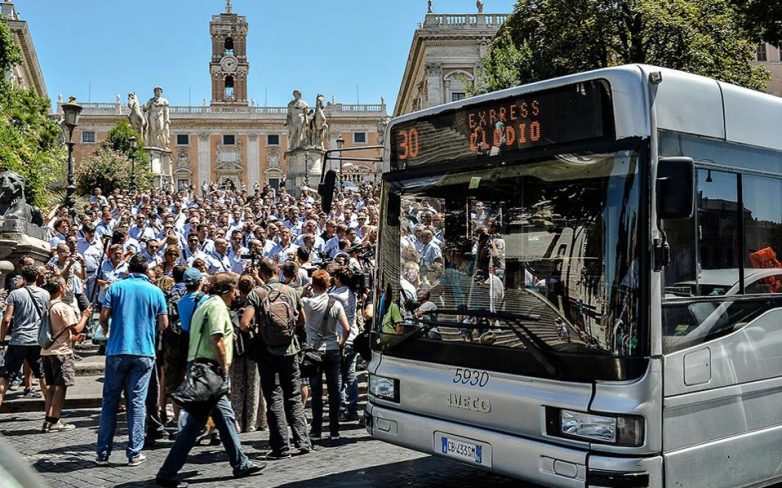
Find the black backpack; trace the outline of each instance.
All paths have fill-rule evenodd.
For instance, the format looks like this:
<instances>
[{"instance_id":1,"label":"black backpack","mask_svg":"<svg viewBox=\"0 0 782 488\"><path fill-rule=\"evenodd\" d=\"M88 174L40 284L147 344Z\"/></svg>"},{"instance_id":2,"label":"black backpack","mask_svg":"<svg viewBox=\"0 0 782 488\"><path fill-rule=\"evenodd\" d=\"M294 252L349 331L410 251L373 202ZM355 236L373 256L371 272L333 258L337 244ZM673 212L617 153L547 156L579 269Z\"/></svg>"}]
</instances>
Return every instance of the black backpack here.
<instances>
[{"instance_id":1,"label":"black backpack","mask_svg":"<svg viewBox=\"0 0 782 488\"><path fill-rule=\"evenodd\" d=\"M175 292L169 298L167 305L168 309L169 325L162 335L162 347L164 355L170 358L186 358L189 350L189 333L183 330L178 309L179 300L185 295L181 293ZM205 294L198 292L195 296L196 308Z\"/></svg>"}]
</instances>

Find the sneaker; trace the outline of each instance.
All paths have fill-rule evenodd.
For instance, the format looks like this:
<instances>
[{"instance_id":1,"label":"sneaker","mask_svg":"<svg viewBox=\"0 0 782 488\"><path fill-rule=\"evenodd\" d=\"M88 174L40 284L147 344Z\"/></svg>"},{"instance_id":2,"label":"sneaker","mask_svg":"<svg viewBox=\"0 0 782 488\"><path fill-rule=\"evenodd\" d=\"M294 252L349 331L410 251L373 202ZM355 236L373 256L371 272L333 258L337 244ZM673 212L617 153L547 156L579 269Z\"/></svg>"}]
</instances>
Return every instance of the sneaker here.
<instances>
[{"instance_id":1,"label":"sneaker","mask_svg":"<svg viewBox=\"0 0 782 488\"><path fill-rule=\"evenodd\" d=\"M304 455L314 451L318 450L315 446L311 445L304 445L299 447L298 446L298 451L297 455Z\"/></svg>"},{"instance_id":2,"label":"sneaker","mask_svg":"<svg viewBox=\"0 0 782 488\"><path fill-rule=\"evenodd\" d=\"M332 441L332 442L341 440L341 438L340 434L332 434L331 436L330 434L329 440Z\"/></svg>"},{"instance_id":3,"label":"sneaker","mask_svg":"<svg viewBox=\"0 0 782 488\"><path fill-rule=\"evenodd\" d=\"M98 455L94 461L96 465L101 466L109 466L109 456L104 454L105 455Z\"/></svg>"},{"instance_id":4,"label":"sneaker","mask_svg":"<svg viewBox=\"0 0 782 488\"><path fill-rule=\"evenodd\" d=\"M169 488L186 488L190 485L187 482L174 479L175 480L168 480L160 478L155 478L155 484L162 487Z\"/></svg>"},{"instance_id":5,"label":"sneaker","mask_svg":"<svg viewBox=\"0 0 782 488\"><path fill-rule=\"evenodd\" d=\"M45 433L49 431L49 427L51 426L51 423L47 421L44 421L43 424L41 431L43 433Z\"/></svg>"},{"instance_id":6,"label":"sneaker","mask_svg":"<svg viewBox=\"0 0 782 488\"><path fill-rule=\"evenodd\" d=\"M266 464L256 464L250 463L248 466L234 473L233 476L235 478L242 478L254 475L266 468Z\"/></svg>"},{"instance_id":7,"label":"sneaker","mask_svg":"<svg viewBox=\"0 0 782 488\"><path fill-rule=\"evenodd\" d=\"M57 422L49 425L47 432L56 432L69 431L74 429L77 427L73 424L66 423L59 420Z\"/></svg>"},{"instance_id":8,"label":"sneaker","mask_svg":"<svg viewBox=\"0 0 782 488\"><path fill-rule=\"evenodd\" d=\"M41 396L41 394L34 391L32 387L28 387L23 390L23 394L22 396L26 398L37 398Z\"/></svg>"},{"instance_id":9,"label":"sneaker","mask_svg":"<svg viewBox=\"0 0 782 488\"><path fill-rule=\"evenodd\" d=\"M340 414L340 422L351 422L359 420L359 417L357 413L352 413L344 412Z\"/></svg>"},{"instance_id":10,"label":"sneaker","mask_svg":"<svg viewBox=\"0 0 782 488\"><path fill-rule=\"evenodd\" d=\"M146 457L143 453L140 453L128 459L128 466L135 467L133 466L138 466L145 462L147 458Z\"/></svg>"},{"instance_id":11,"label":"sneaker","mask_svg":"<svg viewBox=\"0 0 782 488\"><path fill-rule=\"evenodd\" d=\"M281 452L279 453L274 451L270 451L265 454L264 459L265 459L269 461L274 461L291 458L291 456L290 452Z\"/></svg>"},{"instance_id":12,"label":"sneaker","mask_svg":"<svg viewBox=\"0 0 782 488\"><path fill-rule=\"evenodd\" d=\"M313 441L320 441L322 440L322 436L321 433L310 432L309 435L310 440Z\"/></svg>"}]
</instances>

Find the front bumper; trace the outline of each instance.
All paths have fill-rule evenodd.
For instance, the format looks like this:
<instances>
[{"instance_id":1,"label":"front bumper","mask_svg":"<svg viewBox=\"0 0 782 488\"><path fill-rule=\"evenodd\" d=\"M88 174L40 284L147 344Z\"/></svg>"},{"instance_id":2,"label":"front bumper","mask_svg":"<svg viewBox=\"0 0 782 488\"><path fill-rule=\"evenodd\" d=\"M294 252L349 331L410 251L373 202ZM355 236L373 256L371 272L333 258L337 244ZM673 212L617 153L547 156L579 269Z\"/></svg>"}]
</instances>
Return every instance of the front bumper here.
<instances>
[{"instance_id":1,"label":"front bumper","mask_svg":"<svg viewBox=\"0 0 782 488\"><path fill-rule=\"evenodd\" d=\"M462 438L471 439L490 446L488 463L494 472L550 487L578 487L595 486L632 488L651 487L662 487L662 458L658 456L642 458L632 458L598 455L585 451L506 434L499 432L400 411L374 404L370 401L366 408L367 430L374 438L421 452L442 456L441 452L435 448L436 438L443 433ZM483 469L490 469L485 466L474 465Z\"/></svg>"}]
</instances>

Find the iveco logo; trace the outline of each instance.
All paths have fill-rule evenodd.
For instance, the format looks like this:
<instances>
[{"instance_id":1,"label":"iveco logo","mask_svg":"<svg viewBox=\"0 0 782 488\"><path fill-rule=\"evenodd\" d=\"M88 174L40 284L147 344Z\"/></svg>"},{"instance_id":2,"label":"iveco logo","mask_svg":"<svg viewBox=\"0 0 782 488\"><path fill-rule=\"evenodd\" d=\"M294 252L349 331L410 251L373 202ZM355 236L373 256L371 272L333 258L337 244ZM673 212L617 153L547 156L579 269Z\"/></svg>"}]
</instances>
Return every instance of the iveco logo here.
<instances>
[{"instance_id":1,"label":"iveco logo","mask_svg":"<svg viewBox=\"0 0 782 488\"><path fill-rule=\"evenodd\" d=\"M492 406L489 400L467 395L451 393L449 394L448 405L451 407L458 408L483 413L490 413Z\"/></svg>"}]
</instances>

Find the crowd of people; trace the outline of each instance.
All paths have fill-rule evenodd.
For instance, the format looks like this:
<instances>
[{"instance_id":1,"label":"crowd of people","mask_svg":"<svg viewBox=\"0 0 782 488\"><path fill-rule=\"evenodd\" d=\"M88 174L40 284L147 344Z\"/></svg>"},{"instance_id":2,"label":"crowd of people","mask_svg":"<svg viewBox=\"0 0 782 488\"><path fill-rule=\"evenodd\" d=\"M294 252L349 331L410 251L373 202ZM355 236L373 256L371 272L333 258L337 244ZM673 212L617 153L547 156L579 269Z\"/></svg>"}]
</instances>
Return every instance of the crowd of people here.
<instances>
[{"instance_id":1,"label":"crowd of people","mask_svg":"<svg viewBox=\"0 0 782 488\"><path fill-rule=\"evenodd\" d=\"M143 447L169 435L175 441L156 481L163 486L185 486L175 478L193 445L204 441L223 444L237 478L261 471L243 452L237 433L268 428L270 449L265 459L278 460L312 451L314 442L334 443L340 440L340 425L358 421L357 353L352 346L372 308L361 278L371 270L379 215L378 200L373 187L336 193L330 212L322 212L318 196L304 186L297 196L267 187L239 188L228 182L202 185L200 189L131 192L119 189L105 195L99 187L76 214L60 205L48 215L51 255L48 263L38 266L30 256L21 259L17 273L9 276L0 339L10 336L0 379L0 405L7 390L22 380L32 390L31 376L38 380L47 407L42 432L66 431L76 427L60 419L67 389L75 384L76 343L88 339L101 344L101 353L106 355L102 406L95 463L108 466L114 440L117 414L126 409L128 428L127 460L132 467L145 462ZM208 412L185 412L171 398L185 380L190 364L203 362L223 376L230 389ZM327 438L323 432L324 376L328 398ZM49 329L52 340L43 345L39 331ZM311 419L305 409L311 404Z\"/></svg>"}]
</instances>

